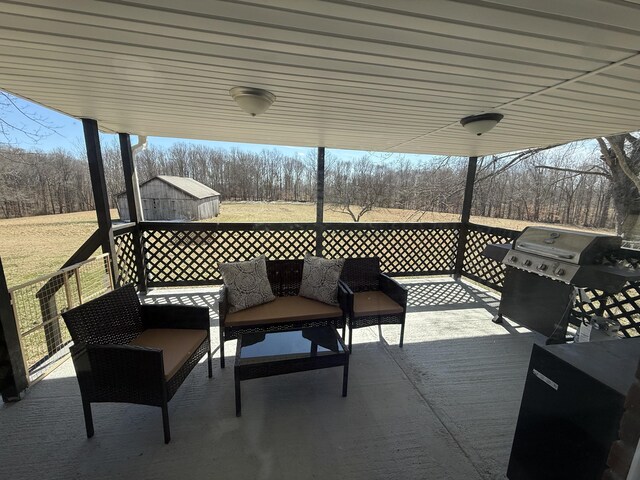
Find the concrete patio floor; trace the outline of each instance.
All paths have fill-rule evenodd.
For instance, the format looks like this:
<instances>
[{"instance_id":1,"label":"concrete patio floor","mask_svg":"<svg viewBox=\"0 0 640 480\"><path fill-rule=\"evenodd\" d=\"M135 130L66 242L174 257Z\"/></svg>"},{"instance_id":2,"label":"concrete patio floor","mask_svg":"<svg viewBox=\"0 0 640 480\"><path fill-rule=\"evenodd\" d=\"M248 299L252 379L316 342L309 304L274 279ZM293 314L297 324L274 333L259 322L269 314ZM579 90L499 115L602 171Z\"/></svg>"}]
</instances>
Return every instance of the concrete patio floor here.
<instances>
[{"instance_id":1,"label":"concrete patio floor","mask_svg":"<svg viewBox=\"0 0 640 480\"><path fill-rule=\"evenodd\" d=\"M204 361L197 366L170 403L171 444L163 444L160 408L123 404L98 404L93 407L96 436L86 439L79 392L72 363L67 361L28 391L21 402L0 406L0 478L25 479L113 478L323 479L504 479L532 344L545 339L524 329L492 324L499 300L484 289L448 277L404 279L410 291L404 349L398 349L399 326L383 326L381 340L378 327L356 330L350 366L348 398L340 397L342 369L328 369L242 382L243 417L235 418L232 358L228 358L226 370L219 367L216 299L218 290L152 290L143 300L148 303L165 302L205 305L211 307L214 378L208 380ZM235 341L227 344L227 354L235 353Z\"/></svg>"}]
</instances>

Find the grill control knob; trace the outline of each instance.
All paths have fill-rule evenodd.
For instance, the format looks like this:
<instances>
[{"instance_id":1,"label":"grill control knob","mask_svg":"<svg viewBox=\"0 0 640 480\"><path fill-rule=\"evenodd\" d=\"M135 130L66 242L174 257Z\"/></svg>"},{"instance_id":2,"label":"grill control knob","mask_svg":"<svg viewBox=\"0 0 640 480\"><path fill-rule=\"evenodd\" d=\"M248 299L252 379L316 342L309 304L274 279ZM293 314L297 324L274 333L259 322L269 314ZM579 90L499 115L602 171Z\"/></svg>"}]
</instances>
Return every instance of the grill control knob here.
<instances>
[{"instance_id":1,"label":"grill control knob","mask_svg":"<svg viewBox=\"0 0 640 480\"><path fill-rule=\"evenodd\" d=\"M511 262L516 263L518 259L518 257L514 255L513 254L510 258L510 260Z\"/></svg>"},{"instance_id":2,"label":"grill control knob","mask_svg":"<svg viewBox=\"0 0 640 480\"><path fill-rule=\"evenodd\" d=\"M545 264L541 264L537 266L537 270L542 271L546 271L547 269L547 265Z\"/></svg>"},{"instance_id":3,"label":"grill control knob","mask_svg":"<svg viewBox=\"0 0 640 480\"><path fill-rule=\"evenodd\" d=\"M528 259L523 262L523 265L528 267L532 265L532 261Z\"/></svg>"},{"instance_id":4,"label":"grill control knob","mask_svg":"<svg viewBox=\"0 0 640 480\"><path fill-rule=\"evenodd\" d=\"M556 268L555 274L559 276L563 276L565 274L565 270L562 268L558 268L557 270Z\"/></svg>"}]
</instances>

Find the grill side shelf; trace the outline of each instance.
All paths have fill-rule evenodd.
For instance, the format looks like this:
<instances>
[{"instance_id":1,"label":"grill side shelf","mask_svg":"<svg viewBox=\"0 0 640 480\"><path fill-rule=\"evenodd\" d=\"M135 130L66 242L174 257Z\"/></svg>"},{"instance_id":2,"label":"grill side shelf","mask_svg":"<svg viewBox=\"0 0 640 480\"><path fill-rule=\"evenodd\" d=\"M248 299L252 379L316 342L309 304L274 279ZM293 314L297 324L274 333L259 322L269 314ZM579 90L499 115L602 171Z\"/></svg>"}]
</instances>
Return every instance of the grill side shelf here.
<instances>
[{"instance_id":1,"label":"grill side shelf","mask_svg":"<svg viewBox=\"0 0 640 480\"><path fill-rule=\"evenodd\" d=\"M494 260L498 262L502 262L506 256L512 249L512 244L488 244L483 251L483 255Z\"/></svg>"},{"instance_id":2,"label":"grill side shelf","mask_svg":"<svg viewBox=\"0 0 640 480\"><path fill-rule=\"evenodd\" d=\"M640 270L631 270L609 265L585 265L580 267L573 279L572 283L580 287L588 287L600 290L610 294L619 292L625 286L626 282L640 280Z\"/></svg>"}]
</instances>

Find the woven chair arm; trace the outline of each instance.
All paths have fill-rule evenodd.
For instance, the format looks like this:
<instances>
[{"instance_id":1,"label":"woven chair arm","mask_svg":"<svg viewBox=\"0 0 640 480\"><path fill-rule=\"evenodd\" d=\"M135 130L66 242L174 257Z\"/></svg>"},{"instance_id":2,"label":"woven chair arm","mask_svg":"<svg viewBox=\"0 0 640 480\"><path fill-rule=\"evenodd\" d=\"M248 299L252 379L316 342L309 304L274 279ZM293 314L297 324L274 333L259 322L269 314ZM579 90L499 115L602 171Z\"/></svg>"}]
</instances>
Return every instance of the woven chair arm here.
<instances>
[{"instance_id":1,"label":"woven chair arm","mask_svg":"<svg viewBox=\"0 0 640 480\"><path fill-rule=\"evenodd\" d=\"M89 401L110 401L140 403L161 404L165 384L163 359L162 350L130 345L91 345L79 346L73 345L71 349L73 360L82 394Z\"/></svg>"},{"instance_id":2,"label":"woven chair arm","mask_svg":"<svg viewBox=\"0 0 640 480\"><path fill-rule=\"evenodd\" d=\"M228 290L226 286L222 285L220 292L220 297L218 302L219 324L220 326L224 326L229 307L228 298Z\"/></svg>"},{"instance_id":3,"label":"woven chair arm","mask_svg":"<svg viewBox=\"0 0 640 480\"><path fill-rule=\"evenodd\" d=\"M406 310L408 295L408 290L402 286L396 281L385 274L380 274L379 277L380 290L383 292L404 308L406 312Z\"/></svg>"},{"instance_id":4,"label":"woven chair arm","mask_svg":"<svg viewBox=\"0 0 640 480\"><path fill-rule=\"evenodd\" d=\"M343 281L339 281L338 286L338 301L339 305L342 310L344 315L348 315L352 313L353 309L353 293L349 287Z\"/></svg>"},{"instance_id":5,"label":"woven chair arm","mask_svg":"<svg viewBox=\"0 0 640 480\"><path fill-rule=\"evenodd\" d=\"M141 312L144 329L153 328L199 329L207 330L210 328L209 313L208 307L180 305L141 305Z\"/></svg>"}]
</instances>

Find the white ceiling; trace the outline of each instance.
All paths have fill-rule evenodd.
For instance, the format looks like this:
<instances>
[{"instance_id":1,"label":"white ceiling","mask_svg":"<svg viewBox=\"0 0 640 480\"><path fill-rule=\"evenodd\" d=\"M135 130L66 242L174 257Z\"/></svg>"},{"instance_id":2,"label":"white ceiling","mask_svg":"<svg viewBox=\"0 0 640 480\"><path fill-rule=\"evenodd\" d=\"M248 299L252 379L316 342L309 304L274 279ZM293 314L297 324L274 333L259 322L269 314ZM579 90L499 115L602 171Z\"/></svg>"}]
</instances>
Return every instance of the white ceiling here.
<instances>
[{"instance_id":1,"label":"white ceiling","mask_svg":"<svg viewBox=\"0 0 640 480\"><path fill-rule=\"evenodd\" d=\"M255 143L457 155L478 155L503 152L640 129L640 6L636 1L612 0L428 0L355 0L349 1L277 0L245 1L161 0L97 1L75 0L31 0L23 2L0 1L0 88L75 117L97 119L102 130L136 134ZM261 87L274 93L278 99L267 113L253 119L239 109L227 92L233 86ZM502 112L506 118L491 132L479 138L468 134L458 123L463 116L489 111Z\"/></svg>"}]
</instances>

